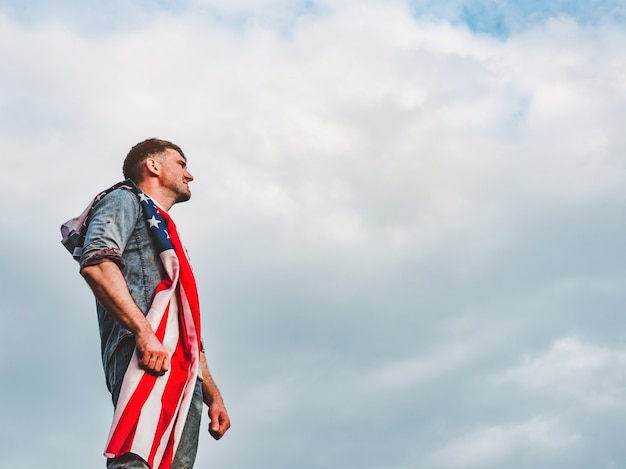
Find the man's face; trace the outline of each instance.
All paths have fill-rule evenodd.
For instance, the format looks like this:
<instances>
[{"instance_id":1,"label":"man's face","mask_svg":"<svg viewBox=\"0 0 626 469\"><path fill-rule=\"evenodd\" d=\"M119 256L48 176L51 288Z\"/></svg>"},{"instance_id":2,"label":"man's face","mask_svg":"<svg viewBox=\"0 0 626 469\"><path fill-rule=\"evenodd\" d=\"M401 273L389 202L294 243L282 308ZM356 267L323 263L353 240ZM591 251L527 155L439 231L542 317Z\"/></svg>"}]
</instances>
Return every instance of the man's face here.
<instances>
[{"instance_id":1,"label":"man's face","mask_svg":"<svg viewBox=\"0 0 626 469\"><path fill-rule=\"evenodd\" d=\"M191 192L188 183L194 179L187 169L186 159L176 151L172 149L168 149L161 155L161 166L163 170L160 177L162 186L174 193L175 203L182 202L189 200L191 196Z\"/></svg>"}]
</instances>

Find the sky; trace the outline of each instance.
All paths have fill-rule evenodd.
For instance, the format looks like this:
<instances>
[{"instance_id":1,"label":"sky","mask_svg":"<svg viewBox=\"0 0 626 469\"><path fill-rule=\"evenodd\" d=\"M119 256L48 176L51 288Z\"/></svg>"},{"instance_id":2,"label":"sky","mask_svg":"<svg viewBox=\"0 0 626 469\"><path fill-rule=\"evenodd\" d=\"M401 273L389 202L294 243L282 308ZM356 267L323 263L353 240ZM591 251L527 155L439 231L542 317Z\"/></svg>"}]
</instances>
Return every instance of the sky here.
<instances>
[{"instance_id":1,"label":"sky","mask_svg":"<svg viewBox=\"0 0 626 469\"><path fill-rule=\"evenodd\" d=\"M81 212L95 194L120 180L122 160L132 145L150 136L171 140L183 148L194 178L192 199L170 210L189 251L199 285L208 362L232 418L232 430L218 443L209 438L204 421L196 467L299 469L617 469L626 467L626 331L622 317L626 296L626 132L626 6L622 0L385 0L188 0L34 1L0 0L0 131L4 228L0 234L3 263L0 286L0 469L104 467L103 449L113 413L101 366L94 300L75 263L60 244L59 224Z\"/></svg>"}]
</instances>

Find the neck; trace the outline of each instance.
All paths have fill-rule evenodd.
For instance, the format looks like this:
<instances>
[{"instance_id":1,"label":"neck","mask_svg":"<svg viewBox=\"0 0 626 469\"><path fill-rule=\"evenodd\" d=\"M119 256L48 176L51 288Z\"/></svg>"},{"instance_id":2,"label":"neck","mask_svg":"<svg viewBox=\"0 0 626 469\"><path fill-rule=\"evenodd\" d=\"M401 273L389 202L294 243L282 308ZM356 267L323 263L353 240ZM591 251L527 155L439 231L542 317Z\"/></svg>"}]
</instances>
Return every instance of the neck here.
<instances>
[{"instance_id":1,"label":"neck","mask_svg":"<svg viewBox=\"0 0 626 469\"><path fill-rule=\"evenodd\" d=\"M137 184L140 189L158 203L164 210L169 211L171 207L175 204L175 199L164 188L159 185L152 182L150 178Z\"/></svg>"}]
</instances>

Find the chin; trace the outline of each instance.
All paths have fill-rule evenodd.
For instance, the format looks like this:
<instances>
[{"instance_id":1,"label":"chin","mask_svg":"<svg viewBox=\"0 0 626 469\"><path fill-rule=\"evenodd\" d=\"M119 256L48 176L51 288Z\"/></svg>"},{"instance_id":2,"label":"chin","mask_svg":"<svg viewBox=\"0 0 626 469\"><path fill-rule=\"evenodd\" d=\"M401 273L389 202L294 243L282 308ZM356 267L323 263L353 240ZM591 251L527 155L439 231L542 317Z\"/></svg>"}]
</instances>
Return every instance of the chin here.
<instances>
[{"instance_id":1,"label":"chin","mask_svg":"<svg viewBox=\"0 0 626 469\"><path fill-rule=\"evenodd\" d=\"M176 203L184 202L189 200L191 197L191 193L187 193L183 194L179 194L176 200Z\"/></svg>"}]
</instances>

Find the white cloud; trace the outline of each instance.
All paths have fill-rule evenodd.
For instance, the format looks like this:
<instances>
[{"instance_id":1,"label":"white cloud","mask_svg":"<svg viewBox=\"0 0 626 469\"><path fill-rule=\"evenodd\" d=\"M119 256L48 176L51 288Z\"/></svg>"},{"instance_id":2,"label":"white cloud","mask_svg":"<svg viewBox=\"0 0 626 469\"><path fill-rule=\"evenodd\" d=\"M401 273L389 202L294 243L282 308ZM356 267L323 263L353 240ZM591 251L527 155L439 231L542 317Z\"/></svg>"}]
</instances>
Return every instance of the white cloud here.
<instances>
[{"instance_id":1,"label":"white cloud","mask_svg":"<svg viewBox=\"0 0 626 469\"><path fill-rule=\"evenodd\" d=\"M555 341L550 350L539 356L526 356L522 365L503 372L496 380L503 382L514 382L531 391L552 394L555 398L574 399L578 405L582 404L608 409L624 409L622 396L626 381L626 375L623 371L626 360L626 349L586 344L576 337L567 337Z\"/></svg>"},{"instance_id":2,"label":"white cloud","mask_svg":"<svg viewBox=\"0 0 626 469\"><path fill-rule=\"evenodd\" d=\"M581 441L581 436L550 419L542 417L537 417L518 424L500 425L478 429L460 437L433 453L430 460L439 468L452 468L456 467L469 468L478 467L482 468L497 467L521 457L556 454L573 450Z\"/></svg>"}]
</instances>

